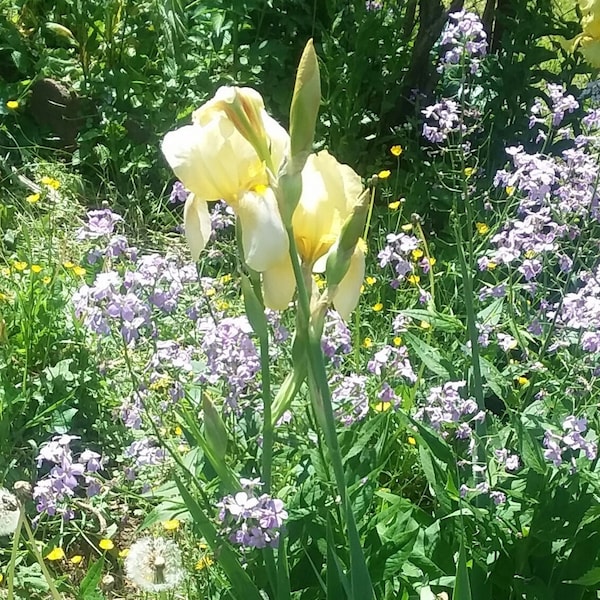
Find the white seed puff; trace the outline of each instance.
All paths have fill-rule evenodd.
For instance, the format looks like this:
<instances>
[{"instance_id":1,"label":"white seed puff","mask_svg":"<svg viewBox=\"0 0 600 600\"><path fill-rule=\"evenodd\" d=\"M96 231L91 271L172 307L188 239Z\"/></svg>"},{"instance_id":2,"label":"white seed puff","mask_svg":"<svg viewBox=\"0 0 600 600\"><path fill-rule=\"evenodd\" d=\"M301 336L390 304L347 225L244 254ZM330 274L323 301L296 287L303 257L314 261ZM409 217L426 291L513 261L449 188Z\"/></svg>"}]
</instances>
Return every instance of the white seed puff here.
<instances>
[{"instance_id":1,"label":"white seed puff","mask_svg":"<svg viewBox=\"0 0 600 600\"><path fill-rule=\"evenodd\" d=\"M19 503L15 495L4 488L0 488L0 536L7 536L13 534L17 528L19 520L20 512Z\"/></svg>"}]
</instances>

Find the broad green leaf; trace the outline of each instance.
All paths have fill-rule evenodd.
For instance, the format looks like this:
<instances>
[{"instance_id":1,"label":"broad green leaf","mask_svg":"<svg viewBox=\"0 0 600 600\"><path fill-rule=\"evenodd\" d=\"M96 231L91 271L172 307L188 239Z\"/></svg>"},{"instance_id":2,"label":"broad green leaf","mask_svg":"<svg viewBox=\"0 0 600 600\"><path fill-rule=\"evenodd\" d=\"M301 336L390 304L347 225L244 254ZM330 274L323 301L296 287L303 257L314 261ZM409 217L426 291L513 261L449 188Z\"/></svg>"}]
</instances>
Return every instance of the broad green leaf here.
<instances>
[{"instance_id":1,"label":"broad green leaf","mask_svg":"<svg viewBox=\"0 0 600 600\"><path fill-rule=\"evenodd\" d=\"M421 361L434 373L445 379L449 379L450 375L448 369L442 365L443 359L441 353L437 349L410 333L405 333L403 336L405 340L411 348L418 356Z\"/></svg>"},{"instance_id":2,"label":"broad green leaf","mask_svg":"<svg viewBox=\"0 0 600 600\"><path fill-rule=\"evenodd\" d=\"M446 315L428 310L420 309L408 309L399 312L403 315L420 321L426 321L436 329L442 331L456 332L464 329L463 323L455 317L450 315Z\"/></svg>"},{"instance_id":3,"label":"broad green leaf","mask_svg":"<svg viewBox=\"0 0 600 600\"><path fill-rule=\"evenodd\" d=\"M209 397L203 393L202 398L204 425L204 429L206 437L206 441L215 455L220 458L224 458L226 455L228 440L227 431L219 413Z\"/></svg>"},{"instance_id":4,"label":"broad green leaf","mask_svg":"<svg viewBox=\"0 0 600 600\"><path fill-rule=\"evenodd\" d=\"M569 581L564 582L588 587L589 586L595 586L600 583L600 567L594 567L581 577L575 580Z\"/></svg>"},{"instance_id":5,"label":"broad green leaf","mask_svg":"<svg viewBox=\"0 0 600 600\"><path fill-rule=\"evenodd\" d=\"M258 297L250 280L247 276L242 274L241 279L241 285L244 301L246 315L255 333L262 339L268 340L268 325L264 310L264 306Z\"/></svg>"},{"instance_id":6,"label":"broad green leaf","mask_svg":"<svg viewBox=\"0 0 600 600\"><path fill-rule=\"evenodd\" d=\"M90 566L84 578L81 582L79 586L78 596L79 600L95 600L104 596L98 594L98 588L102 576L104 561L104 557L102 556Z\"/></svg>"}]
</instances>

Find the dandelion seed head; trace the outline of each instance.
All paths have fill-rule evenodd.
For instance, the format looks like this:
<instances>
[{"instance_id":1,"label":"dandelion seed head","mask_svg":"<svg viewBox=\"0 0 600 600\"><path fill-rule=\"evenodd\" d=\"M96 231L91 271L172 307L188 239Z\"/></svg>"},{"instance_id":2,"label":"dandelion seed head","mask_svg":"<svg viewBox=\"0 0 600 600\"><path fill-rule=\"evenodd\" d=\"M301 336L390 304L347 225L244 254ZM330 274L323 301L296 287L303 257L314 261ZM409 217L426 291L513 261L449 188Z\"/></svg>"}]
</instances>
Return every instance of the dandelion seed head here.
<instances>
[{"instance_id":1,"label":"dandelion seed head","mask_svg":"<svg viewBox=\"0 0 600 600\"><path fill-rule=\"evenodd\" d=\"M18 525L20 510L17 498L5 488L0 488L0 536L6 536L14 533Z\"/></svg>"},{"instance_id":2,"label":"dandelion seed head","mask_svg":"<svg viewBox=\"0 0 600 600\"><path fill-rule=\"evenodd\" d=\"M127 578L143 591L158 592L173 589L179 585L184 577L184 571L181 562L181 552L175 542L161 537L147 537L139 540L132 545L125 559L124 564Z\"/></svg>"}]
</instances>

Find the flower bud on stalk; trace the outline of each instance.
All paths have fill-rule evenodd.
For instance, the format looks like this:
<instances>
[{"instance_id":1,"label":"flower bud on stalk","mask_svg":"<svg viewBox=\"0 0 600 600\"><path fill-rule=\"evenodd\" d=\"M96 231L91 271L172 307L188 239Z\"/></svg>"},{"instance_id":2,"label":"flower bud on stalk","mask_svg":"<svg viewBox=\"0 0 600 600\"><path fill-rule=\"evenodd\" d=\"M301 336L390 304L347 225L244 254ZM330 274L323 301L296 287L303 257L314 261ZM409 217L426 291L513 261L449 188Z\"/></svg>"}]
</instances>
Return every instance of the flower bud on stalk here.
<instances>
[{"instance_id":1,"label":"flower bud on stalk","mask_svg":"<svg viewBox=\"0 0 600 600\"><path fill-rule=\"evenodd\" d=\"M369 205L368 199L371 191L367 188L361 195L351 214L347 218L343 226L338 240L335 246L329 253L326 265L326 273L329 290L331 294L335 294L335 289L347 273L350 266L351 260L357 246L361 241L361 236L363 233L368 213Z\"/></svg>"}]
</instances>

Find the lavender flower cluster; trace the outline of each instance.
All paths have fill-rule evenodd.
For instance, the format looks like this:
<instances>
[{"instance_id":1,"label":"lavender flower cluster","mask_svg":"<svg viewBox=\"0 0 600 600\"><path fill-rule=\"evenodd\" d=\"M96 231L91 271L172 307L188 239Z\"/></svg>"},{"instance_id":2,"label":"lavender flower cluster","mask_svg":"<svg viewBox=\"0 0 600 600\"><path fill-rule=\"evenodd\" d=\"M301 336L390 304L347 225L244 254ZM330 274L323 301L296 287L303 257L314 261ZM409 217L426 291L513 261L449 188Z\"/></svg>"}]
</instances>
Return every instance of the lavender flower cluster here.
<instances>
[{"instance_id":1,"label":"lavender flower cluster","mask_svg":"<svg viewBox=\"0 0 600 600\"><path fill-rule=\"evenodd\" d=\"M280 535L279 531L288 517L283 501L265 494L258 496L255 490L263 484L258 480L240 479L243 490L235 494L224 497L217 505L220 509L219 518L223 526L223 530L233 544L237 544L244 548L254 548L277 547Z\"/></svg>"},{"instance_id":2,"label":"lavender flower cluster","mask_svg":"<svg viewBox=\"0 0 600 600\"><path fill-rule=\"evenodd\" d=\"M340 422L345 426L349 426L364 419L367 415L369 411L369 398L366 387L367 383L367 376L353 373L347 375L335 374L331 380L332 392L332 402L336 418Z\"/></svg>"},{"instance_id":3,"label":"lavender flower cluster","mask_svg":"<svg viewBox=\"0 0 600 600\"><path fill-rule=\"evenodd\" d=\"M208 318L198 320L198 329L203 335L201 349L206 357L206 369L200 377L203 382L213 384L220 383L224 385L224 399L227 409L239 415L243 408L242 398L257 389L256 377L260 370L260 358L256 347L251 337L252 329L250 324L245 316L224 318L217 323Z\"/></svg>"},{"instance_id":4,"label":"lavender flower cluster","mask_svg":"<svg viewBox=\"0 0 600 600\"><path fill-rule=\"evenodd\" d=\"M379 265L382 269L390 265L395 275L390 284L392 288L397 289L408 276L418 274L417 266L420 267L423 273L428 273L430 268L430 264L427 258L423 255L416 263L414 260L414 252L420 248L421 242L416 236L403 233L391 233L386 236L386 245L378 254Z\"/></svg>"},{"instance_id":5,"label":"lavender flower cluster","mask_svg":"<svg viewBox=\"0 0 600 600\"><path fill-rule=\"evenodd\" d=\"M482 421L485 417L484 411L479 410L477 404L473 398L465 398L460 394L466 383L465 381L450 381L441 386L431 388L425 400L415 413L415 418L427 422L435 429L439 431L445 436L449 435L450 431L454 432L454 436L459 439L467 439L473 442L473 424L478 421Z\"/></svg>"},{"instance_id":6,"label":"lavender flower cluster","mask_svg":"<svg viewBox=\"0 0 600 600\"><path fill-rule=\"evenodd\" d=\"M440 46L445 49L438 68L440 72L456 65L464 64L469 67L472 74L478 73L480 65L480 60L487 52L488 45L487 38L483 25L478 15L463 10L458 12L451 13L440 40Z\"/></svg>"},{"instance_id":7,"label":"lavender flower cluster","mask_svg":"<svg viewBox=\"0 0 600 600\"><path fill-rule=\"evenodd\" d=\"M76 317L83 319L85 326L94 333L106 336L118 331L127 344L133 344L144 333L151 336L155 335L155 326L151 318L155 308L166 314L174 312L185 284L196 280L196 270L193 264L182 265L175 257L163 257L157 254L151 254L140 258L121 275L116 269L99 273L91 286L83 284L73 297Z\"/></svg>"},{"instance_id":8,"label":"lavender flower cluster","mask_svg":"<svg viewBox=\"0 0 600 600\"><path fill-rule=\"evenodd\" d=\"M339 368L342 362L342 356L350 353L352 349L352 343L351 332L346 324L336 311L330 310L328 312L323 331L321 345L324 356L329 359L333 367Z\"/></svg>"},{"instance_id":9,"label":"lavender flower cluster","mask_svg":"<svg viewBox=\"0 0 600 600\"><path fill-rule=\"evenodd\" d=\"M47 474L37 481L33 490L33 498L36 502L37 512L52 515L59 514L66 520L73 518L74 512L67 501L81 491L85 491L87 497L92 497L101 492L101 484L97 474L104 468L102 455L88 449L82 451L78 457L74 456L70 443L74 440L79 440L79 436L63 434L53 437L52 440L43 444L37 457L37 465L39 469L45 461L54 465Z\"/></svg>"},{"instance_id":10,"label":"lavender flower cluster","mask_svg":"<svg viewBox=\"0 0 600 600\"><path fill-rule=\"evenodd\" d=\"M558 433L548 430L545 431L543 443L544 449L544 455L546 459L552 462L554 466L559 467L565 459L565 454L570 458L572 470L576 470L576 465L575 460L578 452L581 450L588 460L594 460L597 455L597 443L594 441L587 441L583 435L588 429L588 424L586 419L571 415L566 417L562 424L562 431Z\"/></svg>"}]
</instances>

